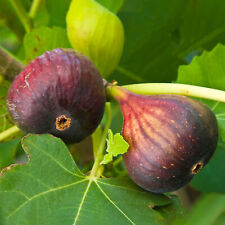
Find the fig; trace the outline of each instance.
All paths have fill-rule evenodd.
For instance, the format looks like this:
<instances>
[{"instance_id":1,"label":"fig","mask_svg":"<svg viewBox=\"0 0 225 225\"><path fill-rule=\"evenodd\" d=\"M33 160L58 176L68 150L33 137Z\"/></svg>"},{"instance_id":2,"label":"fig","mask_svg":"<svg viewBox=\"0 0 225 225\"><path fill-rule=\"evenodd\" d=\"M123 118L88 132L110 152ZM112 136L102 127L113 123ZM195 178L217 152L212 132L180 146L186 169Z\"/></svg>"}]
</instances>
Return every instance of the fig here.
<instances>
[{"instance_id":1,"label":"fig","mask_svg":"<svg viewBox=\"0 0 225 225\"><path fill-rule=\"evenodd\" d=\"M122 156L129 175L134 182L144 189L156 193L162 193L174 191L180 188L186 184L206 165L216 149L218 137L218 130L217 121L212 111L204 104L188 97L175 95L150 95L146 96L133 93L123 88L115 86L111 88L111 94L120 104L124 120L123 123L122 134L124 138L130 146L127 152Z\"/></svg>"},{"instance_id":2,"label":"fig","mask_svg":"<svg viewBox=\"0 0 225 225\"><path fill-rule=\"evenodd\" d=\"M39 134L44 133L50 133L62 139L67 143L74 143L79 142L92 133L100 123L104 112L105 100L105 89L100 74L90 60L85 56L70 49L62 49L58 48L51 51L46 52L29 63L24 70L17 75L12 84L9 90L7 100L7 106L9 111L17 126L26 132Z\"/></svg>"},{"instance_id":3,"label":"fig","mask_svg":"<svg viewBox=\"0 0 225 225\"><path fill-rule=\"evenodd\" d=\"M117 15L111 12L96 1L94 0L72 0L66 17L67 27L67 32L70 43L74 49L88 56L92 61L98 69L103 77L105 77L113 72L117 66L121 57L123 49L124 43L124 29L122 24L120 20Z\"/></svg>"}]
</instances>

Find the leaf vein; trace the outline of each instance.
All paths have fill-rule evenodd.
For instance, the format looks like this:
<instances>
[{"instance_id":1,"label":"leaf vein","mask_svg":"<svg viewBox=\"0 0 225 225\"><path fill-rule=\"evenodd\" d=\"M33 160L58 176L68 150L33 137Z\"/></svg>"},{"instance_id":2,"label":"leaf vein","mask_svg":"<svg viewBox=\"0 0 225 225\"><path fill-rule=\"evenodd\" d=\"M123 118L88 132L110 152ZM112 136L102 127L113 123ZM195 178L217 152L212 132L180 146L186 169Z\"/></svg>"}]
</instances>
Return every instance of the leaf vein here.
<instances>
[{"instance_id":1,"label":"leaf vein","mask_svg":"<svg viewBox=\"0 0 225 225\"><path fill-rule=\"evenodd\" d=\"M92 181L92 179L90 179L88 183L87 188L86 188L80 204L75 218L74 221L73 225L75 225L77 223L81 210L85 200L88 192L90 188Z\"/></svg>"},{"instance_id":2,"label":"leaf vein","mask_svg":"<svg viewBox=\"0 0 225 225\"><path fill-rule=\"evenodd\" d=\"M30 199L26 194L20 191L0 191L0 193L14 192L19 194L23 196L28 200Z\"/></svg>"},{"instance_id":3,"label":"leaf vein","mask_svg":"<svg viewBox=\"0 0 225 225\"><path fill-rule=\"evenodd\" d=\"M84 177L72 172L72 171L69 170L65 167L57 160L51 155L45 151L44 152L41 148L39 149L38 146L34 145L31 141L30 144L31 145L35 148L39 150L38 151L39 151L45 154L46 155L55 162L64 170L69 173L77 177L84 178Z\"/></svg>"},{"instance_id":4,"label":"leaf vein","mask_svg":"<svg viewBox=\"0 0 225 225\"><path fill-rule=\"evenodd\" d=\"M214 111L215 111L215 110L218 106L220 103L221 102L217 102L212 106L211 110Z\"/></svg>"},{"instance_id":5,"label":"leaf vein","mask_svg":"<svg viewBox=\"0 0 225 225\"><path fill-rule=\"evenodd\" d=\"M80 180L76 182L65 185L55 188L53 188L49 190L39 193L33 196L23 203L18 206L12 213L7 216L7 218L8 218L14 215L16 212L27 204L34 199L49 193L52 192L64 189L72 186L85 181L87 180L85 179L81 180Z\"/></svg>"},{"instance_id":6,"label":"leaf vein","mask_svg":"<svg viewBox=\"0 0 225 225\"><path fill-rule=\"evenodd\" d=\"M98 180L97 182L105 185L112 186L116 187L117 188L128 190L141 193L146 193L144 191L138 190L137 190L130 188L125 187L112 184L105 183L101 181Z\"/></svg>"},{"instance_id":7,"label":"leaf vein","mask_svg":"<svg viewBox=\"0 0 225 225\"><path fill-rule=\"evenodd\" d=\"M135 223L121 210L109 197L100 186L95 180L95 182L96 184L99 189L109 202L123 215L131 224L135 225Z\"/></svg>"},{"instance_id":8,"label":"leaf vein","mask_svg":"<svg viewBox=\"0 0 225 225\"><path fill-rule=\"evenodd\" d=\"M52 188L46 184L39 179L40 178L35 177L30 174L19 171L15 171L18 173L25 174L25 175L30 177L36 181L40 184L44 186L50 190Z\"/></svg>"}]
</instances>

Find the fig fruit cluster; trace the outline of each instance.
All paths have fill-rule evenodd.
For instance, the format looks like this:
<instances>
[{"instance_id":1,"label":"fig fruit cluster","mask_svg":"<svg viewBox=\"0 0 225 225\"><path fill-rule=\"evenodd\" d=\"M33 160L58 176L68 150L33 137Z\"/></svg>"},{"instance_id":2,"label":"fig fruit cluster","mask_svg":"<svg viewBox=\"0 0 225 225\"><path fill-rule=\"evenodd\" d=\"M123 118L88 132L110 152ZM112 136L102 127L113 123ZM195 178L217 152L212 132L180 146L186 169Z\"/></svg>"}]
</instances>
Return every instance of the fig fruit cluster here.
<instances>
[{"instance_id":1,"label":"fig fruit cluster","mask_svg":"<svg viewBox=\"0 0 225 225\"><path fill-rule=\"evenodd\" d=\"M125 89L116 86L111 88L111 93L120 104L124 120L122 134L124 138L130 146L127 152L123 156L124 162L130 176L136 184L149 191L157 193L161 193L174 191L188 183L208 162L215 150L217 145L218 133L217 121L212 111L204 104L196 100L184 96L172 95L159 95L147 96L135 94Z\"/></svg>"},{"instance_id":2,"label":"fig fruit cluster","mask_svg":"<svg viewBox=\"0 0 225 225\"><path fill-rule=\"evenodd\" d=\"M122 135L129 145L129 149L123 156L124 162L130 176L140 187L152 192L161 193L174 191L188 183L208 162L216 149L218 138L218 130L217 121L213 112L204 104L198 101L184 96L170 95L152 95L147 96L135 94L121 87L109 85L107 89L110 93L120 104L124 120L123 124ZM74 143L82 140L93 132L99 124L103 116L106 99L103 81L97 69L87 57L70 49L58 49L47 52L33 60L14 80L9 90L7 101L8 110L17 125L26 132L35 133L50 133L62 139L67 143Z\"/></svg>"},{"instance_id":3,"label":"fig fruit cluster","mask_svg":"<svg viewBox=\"0 0 225 225\"><path fill-rule=\"evenodd\" d=\"M14 80L9 90L7 101L8 109L17 126L26 132L35 133L50 133L61 138L67 143L79 142L94 131L101 121L104 112L105 100L105 89L100 74L90 60L85 56L70 49L57 49L46 52L32 61Z\"/></svg>"}]
</instances>

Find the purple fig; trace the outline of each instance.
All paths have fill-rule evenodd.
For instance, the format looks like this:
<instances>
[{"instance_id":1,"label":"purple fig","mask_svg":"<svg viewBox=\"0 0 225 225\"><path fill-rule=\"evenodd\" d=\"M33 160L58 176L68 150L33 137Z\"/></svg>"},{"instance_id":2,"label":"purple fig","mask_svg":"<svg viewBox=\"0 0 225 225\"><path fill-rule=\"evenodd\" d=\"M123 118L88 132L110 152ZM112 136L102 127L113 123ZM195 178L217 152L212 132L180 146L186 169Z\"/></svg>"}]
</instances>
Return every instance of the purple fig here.
<instances>
[{"instance_id":1,"label":"purple fig","mask_svg":"<svg viewBox=\"0 0 225 225\"><path fill-rule=\"evenodd\" d=\"M105 89L100 74L89 59L81 54L69 49L56 49L51 51L46 52L29 63L25 69L16 77L11 86L8 95L7 104L9 112L17 125L26 132L35 133L50 133L58 137L62 138L65 142L70 143L79 142L94 131L99 124L103 116L105 101Z\"/></svg>"},{"instance_id":2,"label":"purple fig","mask_svg":"<svg viewBox=\"0 0 225 225\"><path fill-rule=\"evenodd\" d=\"M171 192L178 189L186 184L206 165L216 149L218 137L218 132L217 121L212 111L204 104L196 100L184 96L172 95L157 95L147 96L136 94L119 87L112 87L111 92L120 104L124 120L122 134L124 138L130 146L126 154L123 155L124 162L130 176L134 182L143 188L152 192L159 193Z\"/></svg>"}]
</instances>

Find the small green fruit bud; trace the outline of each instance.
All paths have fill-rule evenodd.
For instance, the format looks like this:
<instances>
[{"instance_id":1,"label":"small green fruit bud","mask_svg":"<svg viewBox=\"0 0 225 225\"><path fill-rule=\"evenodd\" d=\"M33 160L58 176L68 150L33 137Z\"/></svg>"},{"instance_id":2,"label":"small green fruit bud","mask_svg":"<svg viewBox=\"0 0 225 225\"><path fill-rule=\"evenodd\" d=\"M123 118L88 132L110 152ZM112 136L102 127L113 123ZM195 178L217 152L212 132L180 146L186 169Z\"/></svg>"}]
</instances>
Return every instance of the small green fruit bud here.
<instances>
[{"instance_id":1,"label":"small green fruit bud","mask_svg":"<svg viewBox=\"0 0 225 225\"><path fill-rule=\"evenodd\" d=\"M72 0L66 19L67 25L67 29L69 40L73 48L78 51L89 57L98 69L103 77L105 77L111 73L112 73L118 64L122 53L124 42L124 31L123 26L121 22L118 17L100 4L93 0Z\"/></svg>"}]
</instances>

